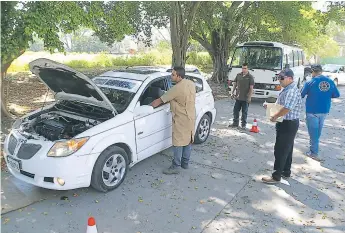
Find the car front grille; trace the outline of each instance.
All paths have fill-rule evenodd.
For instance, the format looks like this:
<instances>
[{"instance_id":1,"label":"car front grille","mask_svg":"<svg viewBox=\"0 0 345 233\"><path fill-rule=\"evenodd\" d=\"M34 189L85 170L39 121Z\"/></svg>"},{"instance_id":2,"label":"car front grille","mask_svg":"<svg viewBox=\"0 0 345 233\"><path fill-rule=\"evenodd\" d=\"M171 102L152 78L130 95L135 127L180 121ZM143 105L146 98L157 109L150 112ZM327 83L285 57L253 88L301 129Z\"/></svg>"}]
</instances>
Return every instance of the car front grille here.
<instances>
[{"instance_id":1,"label":"car front grille","mask_svg":"<svg viewBox=\"0 0 345 233\"><path fill-rule=\"evenodd\" d=\"M17 139L12 135L11 134L8 144L8 150L11 155L13 155L16 147L17 145Z\"/></svg>"},{"instance_id":2,"label":"car front grille","mask_svg":"<svg viewBox=\"0 0 345 233\"><path fill-rule=\"evenodd\" d=\"M27 160L32 158L41 148L41 145L33 144L22 144L18 152L17 157L21 159Z\"/></svg>"}]
</instances>

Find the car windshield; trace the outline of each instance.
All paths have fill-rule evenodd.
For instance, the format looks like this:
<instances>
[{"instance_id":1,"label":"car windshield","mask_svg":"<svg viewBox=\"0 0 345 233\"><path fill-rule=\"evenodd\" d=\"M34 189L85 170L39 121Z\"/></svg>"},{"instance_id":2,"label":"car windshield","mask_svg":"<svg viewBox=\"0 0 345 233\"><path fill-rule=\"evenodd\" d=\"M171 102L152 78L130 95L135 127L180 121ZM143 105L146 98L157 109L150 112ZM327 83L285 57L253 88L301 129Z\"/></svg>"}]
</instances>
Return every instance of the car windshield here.
<instances>
[{"instance_id":1,"label":"car windshield","mask_svg":"<svg viewBox=\"0 0 345 233\"><path fill-rule=\"evenodd\" d=\"M341 66L340 65L336 65L329 64L325 65L321 68L323 68L323 72L327 72L336 73Z\"/></svg>"},{"instance_id":2,"label":"car windshield","mask_svg":"<svg viewBox=\"0 0 345 233\"><path fill-rule=\"evenodd\" d=\"M248 63L248 69L259 69L282 70L282 52L281 48L274 47L256 46L240 46L242 47L237 47L234 53L231 66L238 68L242 67L242 63Z\"/></svg>"},{"instance_id":3,"label":"car windshield","mask_svg":"<svg viewBox=\"0 0 345 233\"><path fill-rule=\"evenodd\" d=\"M130 80L117 77L116 78L112 77L94 77L93 82L99 87L109 100L117 111L119 114L125 111L135 95L140 86L142 82L134 80Z\"/></svg>"}]
</instances>

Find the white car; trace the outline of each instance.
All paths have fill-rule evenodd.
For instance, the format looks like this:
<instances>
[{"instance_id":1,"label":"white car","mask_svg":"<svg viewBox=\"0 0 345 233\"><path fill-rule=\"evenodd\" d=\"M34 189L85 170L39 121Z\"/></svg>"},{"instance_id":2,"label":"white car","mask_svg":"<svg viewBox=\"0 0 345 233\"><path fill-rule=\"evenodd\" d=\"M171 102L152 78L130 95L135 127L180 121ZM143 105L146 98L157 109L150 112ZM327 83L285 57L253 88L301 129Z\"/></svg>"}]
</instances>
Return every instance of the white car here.
<instances>
[{"instance_id":1,"label":"white car","mask_svg":"<svg viewBox=\"0 0 345 233\"><path fill-rule=\"evenodd\" d=\"M323 75L327 76L333 80L336 85L345 85L345 66L343 65L331 64L327 64L322 67L323 69Z\"/></svg>"},{"instance_id":2,"label":"white car","mask_svg":"<svg viewBox=\"0 0 345 233\"><path fill-rule=\"evenodd\" d=\"M154 68L129 69L110 71L91 79L84 75L62 64L46 59L38 59L30 63L30 70L46 84L55 94L55 103L37 110L16 121L5 141L4 149L6 162L9 170L15 177L25 182L48 189L65 190L91 186L100 191L104 192L117 188L124 180L129 167L145 159L172 146L172 118L169 102L154 109L150 104L153 100L163 95L171 86L170 78L171 74ZM186 77L196 83L196 122L195 143L202 143L206 141L209 135L211 126L214 122L216 115L212 91L208 84L201 75L187 73Z\"/></svg>"}]
</instances>

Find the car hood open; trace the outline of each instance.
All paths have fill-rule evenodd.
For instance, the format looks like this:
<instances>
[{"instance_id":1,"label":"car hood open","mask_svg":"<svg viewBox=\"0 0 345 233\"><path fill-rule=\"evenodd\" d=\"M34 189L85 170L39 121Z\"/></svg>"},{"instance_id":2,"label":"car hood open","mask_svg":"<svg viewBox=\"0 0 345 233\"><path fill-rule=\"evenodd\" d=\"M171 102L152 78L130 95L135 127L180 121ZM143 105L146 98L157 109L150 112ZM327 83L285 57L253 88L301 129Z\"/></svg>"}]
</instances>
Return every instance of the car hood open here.
<instances>
[{"instance_id":1,"label":"car hood open","mask_svg":"<svg viewBox=\"0 0 345 233\"><path fill-rule=\"evenodd\" d=\"M44 58L39 58L29 63L30 70L42 81L47 85L49 89L55 93L55 99L60 100L71 100L78 101L102 107L111 110L116 116L117 111L106 96L94 82L89 78L85 75L79 72L74 70L67 66L51 60Z\"/></svg>"}]
</instances>

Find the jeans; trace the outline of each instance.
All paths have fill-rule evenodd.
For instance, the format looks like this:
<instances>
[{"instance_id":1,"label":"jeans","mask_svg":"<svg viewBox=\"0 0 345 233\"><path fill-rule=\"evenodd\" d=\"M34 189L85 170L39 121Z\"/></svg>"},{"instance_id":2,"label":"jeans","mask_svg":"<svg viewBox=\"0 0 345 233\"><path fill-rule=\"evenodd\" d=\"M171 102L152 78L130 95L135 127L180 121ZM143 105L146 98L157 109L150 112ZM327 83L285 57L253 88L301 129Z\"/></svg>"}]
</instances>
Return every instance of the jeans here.
<instances>
[{"instance_id":1,"label":"jeans","mask_svg":"<svg viewBox=\"0 0 345 233\"><path fill-rule=\"evenodd\" d=\"M174 167L178 167L181 166L181 163L187 165L189 162L190 157L191 153L191 144L184 146L173 146L174 156L174 160L173 158L172 164Z\"/></svg>"},{"instance_id":2,"label":"jeans","mask_svg":"<svg viewBox=\"0 0 345 233\"><path fill-rule=\"evenodd\" d=\"M313 155L317 156L319 151L319 141L324 123L327 114L315 114L307 113L306 117L306 121L309 135L310 139L310 151Z\"/></svg>"},{"instance_id":3,"label":"jeans","mask_svg":"<svg viewBox=\"0 0 345 233\"><path fill-rule=\"evenodd\" d=\"M249 103L246 102L248 101L236 100L233 110L233 123L234 125L238 125L239 123L239 113L242 108L242 113L241 120L242 126L246 126L247 122L247 118Z\"/></svg>"},{"instance_id":4,"label":"jeans","mask_svg":"<svg viewBox=\"0 0 345 233\"><path fill-rule=\"evenodd\" d=\"M271 175L275 180L280 181L282 174L288 177L291 175L291 171L292 157L295 137L297 133L299 126L299 120L298 119L294 120L283 120L283 122L276 122L276 140L274 148L274 153L275 159L274 168L275 172Z\"/></svg>"}]
</instances>

